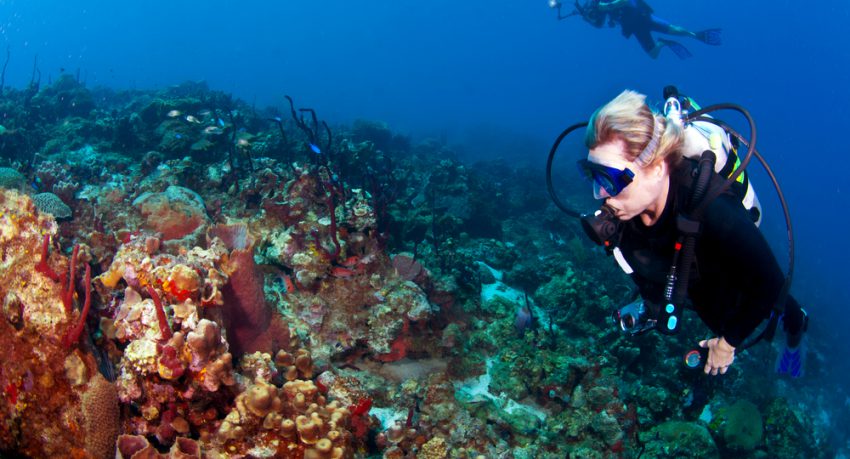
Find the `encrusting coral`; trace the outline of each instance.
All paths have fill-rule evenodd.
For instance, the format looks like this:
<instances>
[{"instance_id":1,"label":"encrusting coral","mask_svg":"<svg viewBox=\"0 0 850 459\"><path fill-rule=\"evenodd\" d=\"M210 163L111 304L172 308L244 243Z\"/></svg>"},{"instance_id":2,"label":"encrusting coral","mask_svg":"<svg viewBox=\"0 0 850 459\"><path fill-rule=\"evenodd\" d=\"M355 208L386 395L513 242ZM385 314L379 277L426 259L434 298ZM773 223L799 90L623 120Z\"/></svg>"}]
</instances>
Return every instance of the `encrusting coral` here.
<instances>
[{"instance_id":1,"label":"encrusting coral","mask_svg":"<svg viewBox=\"0 0 850 459\"><path fill-rule=\"evenodd\" d=\"M312 381L298 380L289 381L279 388L259 377L236 398L234 409L227 414L217 433L222 444L217 446L221 450L233 455L249 454L254 457L299 458L303 457L326 458L339 458L352 457L351 437L347 430L350 413L335 402L328 402Z\"/></svg>"},{"instance_id":2,"label":"encrusting coral","mask_svg":"<svg viewBox=\"0 0 850 459\"><path fill-rule=\"evenodd\" d=\"M33 457L55 457L71 455L98 457L111 457L118 426L118 404L115 387L99 375L93 354L80 347L69 348L63 342L73 329L84 322L73 309L66 309L64 297L74 306L76 283L67 288L46 273L67 272L71 264L63 257L50 252L45 242L57 231L53 216L38 213L29 197L3 188L0 192L0 246L5 257L0 269L0 295L4 300L4 316L0 322L0 384L4 396L0 400L0 409L4 414L4 422L0 423L0 444Z\"/></svg>"}]
</instances>

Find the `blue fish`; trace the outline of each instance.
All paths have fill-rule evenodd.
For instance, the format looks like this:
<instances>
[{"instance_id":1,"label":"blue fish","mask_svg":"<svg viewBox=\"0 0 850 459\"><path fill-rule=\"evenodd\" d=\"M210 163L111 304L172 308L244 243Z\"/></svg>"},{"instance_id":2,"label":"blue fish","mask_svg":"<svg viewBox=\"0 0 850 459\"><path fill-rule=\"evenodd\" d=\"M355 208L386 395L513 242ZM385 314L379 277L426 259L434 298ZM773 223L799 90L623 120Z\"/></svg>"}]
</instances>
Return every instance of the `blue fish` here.
<instances>
[{"instance_id":1,"label":"blue fish","mask_svg":"<svg viewBox=\"0 0 850 459\"><path fill-rule=\"evenodd\" d=\"M520 335L524 335L526 331L533 327L533 317L528 307L524 306L517 309L515 319L515 327L517 331Z\"/></svg>"},{"instance_id":2,"label":"blue fish","mask_svg":"<svg viewBox=\"0 0 850 459\"><path fill-rule=\"evenodd\" d=\"M225 126L225 122L220 118L219 117L218 122L221 127L224 127Z\"/></svg>"},{"instance_id":3,"label":"blue fish","mask_svg":"<svg viewBox=\"0 0 850 459\"><path fill-rule=\"evenodd\" d=\"M309 144L311 150L315 153L317 154L321 154L321 151L319 147L312 143Z\"/></svg>"},{"instance_id":4,"label":"blue fish","mask_svg":"<svg viewBox=\"0 0 850 459\"><path fill-rule=\"evenodd\" d=\"M182 135L178 133L179 134L175 134L175 138L180 139L182 139L183 136Z\"/></svg>"}]
</instances>

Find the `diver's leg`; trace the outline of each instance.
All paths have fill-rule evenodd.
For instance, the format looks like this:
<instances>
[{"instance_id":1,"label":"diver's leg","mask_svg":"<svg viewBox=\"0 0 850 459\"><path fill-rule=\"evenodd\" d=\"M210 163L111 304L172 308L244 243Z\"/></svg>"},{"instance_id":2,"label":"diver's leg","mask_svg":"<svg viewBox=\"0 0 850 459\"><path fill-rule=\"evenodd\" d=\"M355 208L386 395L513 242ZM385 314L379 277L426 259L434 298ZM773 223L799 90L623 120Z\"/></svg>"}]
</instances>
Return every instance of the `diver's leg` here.
<instances>
[{"instance_id":1,"label":"diver's leg","mask_svg":"<svg viewBox=\"0 0 850 459\"><path fill-rule=\"evenodd\" d=\"M786 334L788 347L795 348L799 346L802 337L808 326L808 318L807 314L793 296L788 295L783 316L783 329Z\"/></svg>"},{"instance_id":2,"label":"diver's leg","mask_svg":"<svg viewBox=\"0 0 850 459\"><path fill-rule=\"evenodd\" d=\"M655 41L648 29L647 29L634 32L634 35L642 48L651 58L656 59L664 45L663 43Z\"/></svg>"},{"instance_id":3,"label":"diver's leg","mask_svg":"<svg viewBox=\"0 0 850 459\"><path fill-rule=\"evenodd\" d=\"M692 38L703 42L707 44L717 46L721 44L721 29L717 28L707 29L696 32L693 32L680 26L672 24L665 20L654 15L651 15L651 30L657 32L675 36L682 36Z\"/></svg>"},{"instance_id":4,"label":"diver's leg","mask_svg":"<svg viewBox=\"0 0 850 459\"><path fill-rule=\"evenodd\" d=\"M806 353L806 349L804 337L808 324L808 317L805 311L793 297L789 296L786 302L785 309L782 318L783 326L786 336L786 342L782 347L781 351L777 356L776 367L776 372L780 374L787 374L793 378L798 378L804 376Z\"/></svg>"},{"instance_id":5,"label":"diver's leg","mask_svg":"<svg viewBox=\"0 0 850 459\"><path fill-rule=\"evenodd\" d=\"M650 15L651 30L653 31L670 35L679 36L684 36L692 38L696 38L696 34L682 27L672 24L665 20L655 15Z\"/></svg>"}]
</instances>

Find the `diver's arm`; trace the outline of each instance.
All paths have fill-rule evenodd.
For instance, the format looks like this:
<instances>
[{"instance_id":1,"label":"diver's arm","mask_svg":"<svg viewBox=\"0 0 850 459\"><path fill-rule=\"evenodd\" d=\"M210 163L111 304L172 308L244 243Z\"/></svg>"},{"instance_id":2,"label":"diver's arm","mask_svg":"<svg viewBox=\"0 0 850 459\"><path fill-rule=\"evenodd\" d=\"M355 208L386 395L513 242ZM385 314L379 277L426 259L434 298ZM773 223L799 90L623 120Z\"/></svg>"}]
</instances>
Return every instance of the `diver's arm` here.
<instances>
[{"instance_id":1,"label":"diver's arm","mask_svg":"<svg viewBox=\"0 0 850 459\"><path fill-rule=\"evenodd\" d=\"M591 0L582 5L576 0L575 3L575 12L581 15L582 19L597 28L601 28L604 24L606 14L598 9L598 0Z\"/></svg>"},{"instance_id":2,"label":"diver's arm","mask_svg":"<svg viewBox=\"0 0 850 459\"><path fill-rule=\"evenodd\" d=\"M629 3L629 0L616 0L604 1L604 0L597 3L596 7L599 11L603 12L607 12L612 11L626 7Z\"/></svg>"},{"instance_id":3,"label":"diver's arm","mask_svg":"<svg viewBox=\"0 0 850 459\"><path fill-rule=\"evenodd\" d=\"M725 194L715 199L707 208L704 220L703 237L714 249L716 260L724 265L733 275L737 281L736 290L740 291L738 300L733 304L724 305L729 310L719 311L723 317L721 335L732 347L738 347L758 326L767 316L777 300L785 279L777 261L767 242L759 230L752 222L737 197Z\"/></svg>"},{"instance_id":4,"label":"diver's arm","mask_svg":"<svg viewBox=\"0 0 850 459\"><path fill-rule=\"evenodd\" d=\"M729 366L734 362L735 354L735 347L729 344L723 337L700 341L699 346L708 349L708 354L704 368L704 372L711 375L724 374L728 371Z\"/></svg>"}]
</instances>

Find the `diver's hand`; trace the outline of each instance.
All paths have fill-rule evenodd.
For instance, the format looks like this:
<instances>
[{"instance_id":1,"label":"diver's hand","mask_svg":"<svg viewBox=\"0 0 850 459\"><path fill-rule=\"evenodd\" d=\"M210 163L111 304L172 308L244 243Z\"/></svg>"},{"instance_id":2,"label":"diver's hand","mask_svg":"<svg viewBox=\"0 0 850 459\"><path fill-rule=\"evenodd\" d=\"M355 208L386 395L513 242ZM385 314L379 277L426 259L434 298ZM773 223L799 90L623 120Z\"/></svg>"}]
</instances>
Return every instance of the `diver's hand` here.
<instances>
[{"instance_id":1,"label":"diver's hand","mask_svg":"<svg viewBox=\"0 0 850 459\"><path fill-rule=\"evenodd\" d=\"M703 348L708 348L708 356L704 370L705 374L717 375L718 373L725 374L734 360L735 354L735 347L731 346L723 337L699 341L699 346Z\"/></svg>"}]
</instances>

